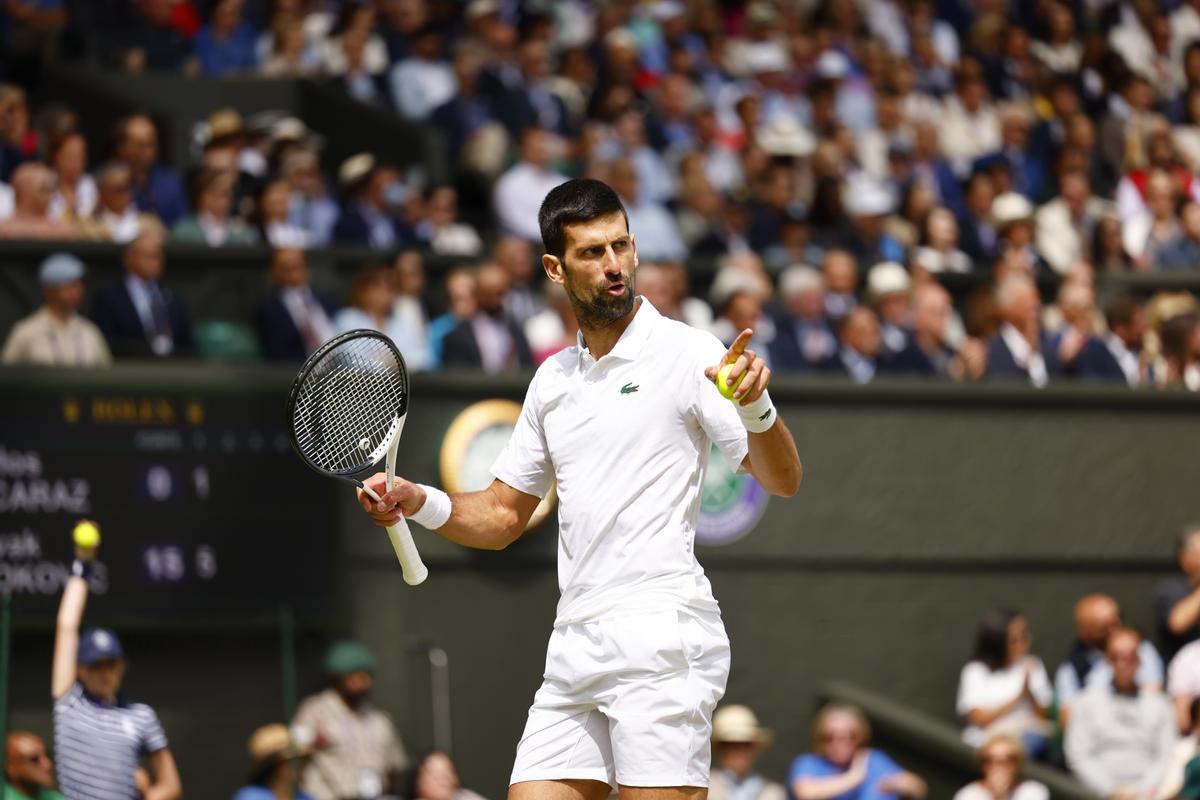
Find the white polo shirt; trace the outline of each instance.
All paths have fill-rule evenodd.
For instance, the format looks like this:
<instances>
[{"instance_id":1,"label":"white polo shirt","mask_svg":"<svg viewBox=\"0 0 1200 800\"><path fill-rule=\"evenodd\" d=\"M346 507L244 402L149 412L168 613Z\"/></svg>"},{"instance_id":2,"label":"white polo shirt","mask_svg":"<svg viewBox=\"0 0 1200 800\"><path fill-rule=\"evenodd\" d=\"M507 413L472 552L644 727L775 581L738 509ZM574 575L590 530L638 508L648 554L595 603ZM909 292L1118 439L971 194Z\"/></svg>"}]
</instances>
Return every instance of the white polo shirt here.
<instances>
[{"instance_id":1,"label":"white polo shirt","mask_svg":"<svg viewBox=\"0 0 1200 800\"><path fill-rule=\"evenodd\" d=\"M545 361L532 380L512 438L491 469L496 478L523 492L543 498L556 479L559 499L558 573L561 595L555 625L595 619L620 606L718 609L709 583L693 551L700 497L711 446L714 442L732 468L739 468L748 451L747 433L734 407L703 374L706 367L718 364L727 349L712 335L661 316L644 297L639 308L612 351L597 361L592 358L582 340Z\"/></svg>"}]
</instances>

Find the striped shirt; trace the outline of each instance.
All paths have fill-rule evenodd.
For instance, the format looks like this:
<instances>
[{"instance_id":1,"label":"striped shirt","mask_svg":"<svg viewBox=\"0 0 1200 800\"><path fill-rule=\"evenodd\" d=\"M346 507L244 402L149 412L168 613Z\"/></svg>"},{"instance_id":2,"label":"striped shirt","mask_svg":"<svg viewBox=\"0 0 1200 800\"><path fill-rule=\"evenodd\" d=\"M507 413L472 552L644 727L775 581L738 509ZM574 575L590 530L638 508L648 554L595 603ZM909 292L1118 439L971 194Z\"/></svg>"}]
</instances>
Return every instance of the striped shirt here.
<instances>
[{"instance_id":1,"label":"striped shirt","mask_svg":"<svg viewBox=\"0 0 1200 800\"><path fill-rule=\"evenodd\" d=\"M68 693L54 702L54 738L59 788L69 800L140 800L134 776L140 755L156 752L168 746L167 738L153 709L144 704L103 705L86 696L81 685L77 682Z\"/></svg>"}]
</instances>

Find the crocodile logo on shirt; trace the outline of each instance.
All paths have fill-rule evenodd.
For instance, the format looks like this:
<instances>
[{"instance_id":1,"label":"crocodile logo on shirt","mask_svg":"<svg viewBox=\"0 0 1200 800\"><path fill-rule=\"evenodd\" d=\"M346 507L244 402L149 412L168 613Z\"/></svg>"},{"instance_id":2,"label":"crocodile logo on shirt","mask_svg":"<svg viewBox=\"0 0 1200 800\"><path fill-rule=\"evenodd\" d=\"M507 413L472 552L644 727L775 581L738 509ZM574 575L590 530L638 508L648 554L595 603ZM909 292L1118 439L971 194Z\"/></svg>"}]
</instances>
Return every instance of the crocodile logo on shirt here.
<instances>
[{"instance_id":1,"label":"crocodile logo on shirt","mask_svg":"<svg viewBox=\"0 0 1200 800\"><path fill-rule=\"evenodd\" d=\"M629 394L637 392L639 388L639 385L636 385L631 382L625 384L620 391L621 394Z\"/></svg>"}]
</instances>

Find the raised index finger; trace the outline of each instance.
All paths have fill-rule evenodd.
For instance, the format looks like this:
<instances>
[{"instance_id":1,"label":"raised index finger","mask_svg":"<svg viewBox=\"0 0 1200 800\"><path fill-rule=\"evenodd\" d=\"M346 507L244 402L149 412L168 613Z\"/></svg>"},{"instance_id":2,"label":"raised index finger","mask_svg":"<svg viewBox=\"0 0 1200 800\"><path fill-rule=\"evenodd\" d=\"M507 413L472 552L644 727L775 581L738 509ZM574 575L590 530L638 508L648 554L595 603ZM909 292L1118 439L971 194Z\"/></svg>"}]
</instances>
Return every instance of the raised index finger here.
<instances>
[{"instance_id":1,"label":"raised index finger","mask_svg":"<svg viewBox=\"0 0 1200 800\"><path fill-rule=\"evenodd\" d=\"M747 328L742 331L733 342L728 351L725 358L725 363L731 363L735 362L745 349L749 341L753 335L752 329Z\"/></svg>"}]
</instances>

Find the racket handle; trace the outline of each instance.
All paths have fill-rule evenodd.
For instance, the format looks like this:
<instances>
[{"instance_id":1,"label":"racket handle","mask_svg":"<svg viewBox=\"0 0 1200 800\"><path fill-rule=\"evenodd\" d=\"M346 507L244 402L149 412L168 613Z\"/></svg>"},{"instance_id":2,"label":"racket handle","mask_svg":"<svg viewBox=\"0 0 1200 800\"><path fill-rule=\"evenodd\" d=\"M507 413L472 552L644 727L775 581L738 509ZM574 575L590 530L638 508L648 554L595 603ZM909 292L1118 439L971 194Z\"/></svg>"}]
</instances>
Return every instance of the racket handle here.
<instances>
[{"instance_id":1,"label":"racket handle","mask_svg":"<svg viewBox=\"0 0 1200 800\"><path fill-rule=\"evenodd\" d=\"M419 585L428 577L428 569L424 564L416 547L405 519L402 516L396 525L387 527L387 533L400 564L405 582L410 585ZM377 493L364 484L359 483L360 488L370 497L377 502L380 498Z\"/></svg>"},{"instance_id":2,"label":"racket handle","mask_svg":"<svg viewBox=\"0 0 1200 800\"><path fill-rule=\"evenodd\" d=\"M397 524L387 528L387 532L402 569L403 576L406 583L410 585L418 585L425 581L428 575L428 570L422 560L412 537L406 521L402 516Z\"/></svg>"}]
</instances>

